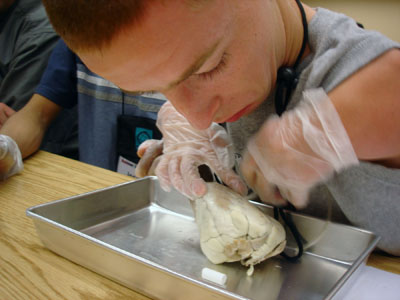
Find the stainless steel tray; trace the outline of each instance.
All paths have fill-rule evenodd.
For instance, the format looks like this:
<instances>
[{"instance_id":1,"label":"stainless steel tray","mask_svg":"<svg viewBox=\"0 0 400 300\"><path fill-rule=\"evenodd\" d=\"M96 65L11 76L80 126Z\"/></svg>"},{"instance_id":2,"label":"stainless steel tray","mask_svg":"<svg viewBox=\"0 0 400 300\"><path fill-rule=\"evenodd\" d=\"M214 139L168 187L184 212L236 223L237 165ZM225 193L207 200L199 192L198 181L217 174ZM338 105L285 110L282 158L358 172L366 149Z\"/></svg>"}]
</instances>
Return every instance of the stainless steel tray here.
<instances>
[{"instance_id":1,"label":"stainless steel tray","mask_svg":"<svg viewBox=\"0 0 400 300\"><path fill-rule=\"evenodd\" d=\"M134 181L33 207L27 209L27 216L33 218L40 239L47 248L75 262L137 291L156 299L322 299L330 299L348 287L357 272L364 263L378 241L378 237L371 233L357 228L332 223L302 215L293 213L292 217L303 237L307 240L312 240L326 227L326 232L320 240L306 252L298 262L292 263L279 256L270 259L256 266L252 277L246 275L247 269L238 263L228 263L220 265L214 265L207 260L200 250L198 232L189 201L176 192L166 193L160 187L155 176ZM204 266L226 274L228 279L224 287L202 279L201 273ZM265 205L253 203L268 214L272 214L272 208ZM293 249L294 243L289 234L287 250Z\"/></svg>"}]
</instances>

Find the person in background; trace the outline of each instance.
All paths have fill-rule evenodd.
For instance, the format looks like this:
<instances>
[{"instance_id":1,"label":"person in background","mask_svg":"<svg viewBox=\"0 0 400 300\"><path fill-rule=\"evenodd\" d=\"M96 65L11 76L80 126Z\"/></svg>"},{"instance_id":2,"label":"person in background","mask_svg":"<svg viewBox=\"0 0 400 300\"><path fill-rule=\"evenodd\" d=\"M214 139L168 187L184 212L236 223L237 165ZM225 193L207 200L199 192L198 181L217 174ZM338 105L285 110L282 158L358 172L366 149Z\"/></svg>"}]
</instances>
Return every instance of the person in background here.
<instances>
[{"instance_id":1,"label":"person in background","mask_svg":"<svg viewBox=\"0 0 400 300\"><path fill-rule=\"evenodd\" d=\"M174 186L192 198L203 195L207 190L195 168L204 162L217 174L231 164L231 160L220 159L212 123L225 123L240 165L241 176L263 201L277 205L285 205L288 201L299 208L332 200L353 225L373 231L381 237L379 247L391 254L400 255L400 141L398 135L400 128L400 45L379 33L362 29L350 17L321 8L314 9L296 0L257 0L253 1L231 0L201 1L181 0L159 1L133 1L43 0L45 7L53 26L71 48L90 69L125 90L133 92L159 91L169 99L168 105L162 107L157 121L163 135L164 147L155 171L164 186ZM238 192L245 193L246 189L237 177L227 176L223 181ZM314 194L313 188L322 185L322 194ZM187 119L176 124L178 114ZM74 10L74 14L64 13Z\"/></svg>"},{"instance_id":2,"label":"person in background","mask_svg":"<svg viewBox=\"0 0 400 300\"><path fill-rule=\"evenodd\" d=\"M42 4L40 0L2 0L0 4L0 129L8 118L21 109L31 98L37 86L46 67L50 55L59 38L50 24ZM49 129L43 139L41 149L73 158L78 158L77 139L77 116L76 109L70 109L60 114Z\"/></svg>"},{"instance_id":3,"label":"person in background","mask_svg":"<svg viewBox=\"0 0 400 300\"><path fill-rule=\"evenodd\" d=\"M19 111L11 116L1 129L0 134L15 141L14 149L19 149L23 159L37 151L49 125L62 110L77 107L79 114L79 155L80 161L128 175L134 176L136 164L140 158L136 155L138 146L147 139L153 139L162 138L155 125L155 120L159 109L166 99L161 95L131 95L123 92L112 83L98 76L89 70L71 50L60 40L52 53L46 70L31 100ZM9 152L17 157L14 161L18 165L18 153L11 151ZM7 174L4 167L0 174ZM15 171L8 173L10 177Z\"/></svg>"}]
</instances>

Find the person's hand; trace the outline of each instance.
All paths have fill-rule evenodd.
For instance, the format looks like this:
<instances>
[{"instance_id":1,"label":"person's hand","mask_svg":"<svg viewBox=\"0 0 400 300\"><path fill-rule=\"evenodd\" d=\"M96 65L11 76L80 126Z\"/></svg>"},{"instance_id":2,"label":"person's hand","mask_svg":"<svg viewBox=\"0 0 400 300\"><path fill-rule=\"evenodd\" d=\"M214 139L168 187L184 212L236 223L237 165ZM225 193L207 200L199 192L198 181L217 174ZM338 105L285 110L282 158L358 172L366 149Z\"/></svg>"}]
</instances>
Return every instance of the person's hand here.
<instances>
[{"instance_id":1,"label":"person's hand","mask_svg":"<svg viewBox=\"0 0 400 300\"><path fill-rule=\"evenodd\" d=\"M13 175L23 170L23 164L21 154L19 149L17 145L14 140L10 137L5 135L0 135L0 180L4 180Z\"/></svg>"},{"instance_id":2,"label":"person's hand","mask_svg":"<svg viewBox=\"0 0 400 300\"><path fill-rule=\"evenodd\" d=\"M0 130L4 124L16 111L4 103L0 103Z\"/></svg>"},{"instance_id":3,"label":"person's hand","mask_svg":"<svg viewBox=\"0 0 400 300\"><path fill-rule=\"evenodd\" d=\"M190 198L201 197L207 192L207 187L205 182L201 177L199 173L198 167L205 164L227 185L244 196L247 192L247 188L245 184L237 174L233 171L234 159L232 145L227 133L223 127L215 123L205 130L196 130L190 124L181 114L177 112L169 102L166 102L159 111L157 121L157 125L163 135L163 155L158 157L155 169L155 172L163 189L169 191L172 186L185 195ZM148 155L154 158L154 155Z\"/></svg>"},{"instance_id":4,"label":"person's hand","mask_svg":"<svg viewBox=\"0 0 400 300\"><path fill-rule=\"evenodd\" d=\"M163 140L150 139L145 141L140 145L138 149L137 154L140 158L140 160L136 167L135 174L138 177L143 177L153 175L155 175L155 169L159 160L159 156L162 155L163 149Z\"/></svg>"},{"instance_id":5,"label":"person's hand","mask_svg":"<svg viewBox=\"0 0 400 300\"><path fill-rule=\"evenodd\" d=\"M306 206L310 189L316 184L326 180L335 173L351 165L357 164L358 160L346 131L334 106L325 92L321 89L305 91L302 101L298 107L285 113L279 118L275 116L267 120L256 135L248 142L247 151L241 164L241 171L247 183L258 194L262 201L276 205L284 205L288 201L298 208Z\"/></svg>"}]
</instances>

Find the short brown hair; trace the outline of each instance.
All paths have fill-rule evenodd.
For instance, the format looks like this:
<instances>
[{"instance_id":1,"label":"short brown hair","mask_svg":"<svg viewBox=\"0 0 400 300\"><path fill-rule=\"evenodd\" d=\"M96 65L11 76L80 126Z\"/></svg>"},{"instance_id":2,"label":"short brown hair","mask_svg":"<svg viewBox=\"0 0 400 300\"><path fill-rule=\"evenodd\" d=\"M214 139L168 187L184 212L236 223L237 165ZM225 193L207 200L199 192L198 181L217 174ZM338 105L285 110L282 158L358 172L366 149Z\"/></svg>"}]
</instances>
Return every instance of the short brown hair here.
<instances>
[{"instance_id":1,"label":"short brown hair","mask_svg":"<svg viewBox=\"0 0 400 300\"><path fill-rule=\"evenodd\" d=\"M122 30L126 26L134 23L140 21L144 14L145 10L145 5L149 5L150 0L42 0L51 23L56 31L64 40L71 49L75 51L102 49L108 46L112 41L114 36Z\"/></svg>"}]
</instances>

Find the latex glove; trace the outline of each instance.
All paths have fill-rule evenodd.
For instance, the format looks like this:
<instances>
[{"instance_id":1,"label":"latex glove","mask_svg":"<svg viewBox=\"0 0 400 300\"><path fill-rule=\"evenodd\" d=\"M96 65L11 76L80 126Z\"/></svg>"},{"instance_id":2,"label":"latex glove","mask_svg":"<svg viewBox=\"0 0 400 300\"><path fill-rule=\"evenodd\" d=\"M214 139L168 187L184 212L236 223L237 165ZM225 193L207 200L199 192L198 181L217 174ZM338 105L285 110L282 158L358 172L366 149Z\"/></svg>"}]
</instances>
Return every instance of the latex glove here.
<instances>
[{"instance_id":1,"label":"latex glove","mask_svg":"<svg viewBox=\"0 0 400 300\"><path fill-rule=\"evenodd\" d=\"M163 140L148 139L141 144L138 149L137 153L140 158L140 160L136 167L135 174L138 177L143 177L153 175L155 175L155 169L159 161L159 158L163 151Z\"/></svg>"},{"instance_id":2,"label":"latex glove","mask_svg":"<svg viewBox=\"0 0 400 300\"><path fill-rule=\"evenodd\" d=\"M228 135L224 128L216 123L213 123L207 130L196 130L190 124L181 114L180 115L168 101L161 108L158 114L157 125L163 135L163 155L159 159L155 172L163 189L169 191L172 186L185 195L190 198L201 197L207 192L207 187L205 182L200 176L198 166L205 164L226 184L234 190L243 195L247 194L247 187L240 177L233 171L234 161L233 147Z\"/></svg>"},{"instance_id":3,"label":"latex glove","mask_svg":"<svg viewBox=\"0 0 400 300\"><path fill-rule=\"evenodd\" d=\"M17 145L14 140L10 137L5 135L0 135L0 180L4 180L13 175L23 170L23 165L21 153Z\"/></svg>"},{"instance_id":4,"label":"latex glove","mask_svg":"<svg viewBox=\"0 0 400 300\"><path fill-rule=\"evenodd\" d=\"M294 109L285 113L279 118L275 116L267 120L256 135L249 142L247 148L248 152L244 156L241 166L241 171L247 182L256 192L263 201L277 205L285 205L287 200L299 208L306 206L310 189L317 183L327 180L335 173L351 165L358 164L358 160L346 131L334 106L322 88L303 92L303 101Z\"/></svg>"}]
</instances>

